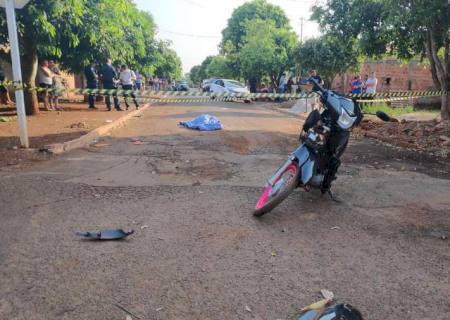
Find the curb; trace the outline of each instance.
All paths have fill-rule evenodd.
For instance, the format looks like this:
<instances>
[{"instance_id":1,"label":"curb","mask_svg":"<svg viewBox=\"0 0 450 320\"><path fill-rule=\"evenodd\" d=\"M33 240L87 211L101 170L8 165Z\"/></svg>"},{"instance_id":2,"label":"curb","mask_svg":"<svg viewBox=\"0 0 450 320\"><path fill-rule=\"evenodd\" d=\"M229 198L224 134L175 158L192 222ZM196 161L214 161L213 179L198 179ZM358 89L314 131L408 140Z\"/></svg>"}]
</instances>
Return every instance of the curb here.
<instances>
[{"instance_id":1,"label":"curb","mask_svg":"<svg viewBox=\"0 0 450 320\"><path fill-rule=\"evenodd\" d=\"M141 114L151 106L147 104L141 107L137 110L131 112L110 123L99 127L80 137L63 143L59 143L48 145L39 150L54 154L60 154L76 149L80 148L85 147L91 144L97 139L102 136L103 136L112 130L118 128L122 126L129 120Z\"/></svg>"}]
</instances>

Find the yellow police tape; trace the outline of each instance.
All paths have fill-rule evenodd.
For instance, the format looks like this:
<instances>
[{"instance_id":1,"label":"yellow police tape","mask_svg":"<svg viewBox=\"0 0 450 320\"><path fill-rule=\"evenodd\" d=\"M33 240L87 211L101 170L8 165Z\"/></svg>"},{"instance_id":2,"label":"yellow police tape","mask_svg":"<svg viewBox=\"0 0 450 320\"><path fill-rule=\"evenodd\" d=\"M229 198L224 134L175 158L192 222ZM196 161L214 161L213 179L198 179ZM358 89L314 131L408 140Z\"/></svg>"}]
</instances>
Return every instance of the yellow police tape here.
<instances>
[{"instance_id":1,"label":"yellow police tape","mask_svg":"<svg viewBox=\"0 0 450 320\"><path fill-rule=\"evenodd\" d=\"M104 89L83 89L79 88L67 89L62 89L34 87L28 87L23 84L16 84L11 81L0 82L0 86L4 86L11 87L15 90L26 90L35 91L39 93L45 92L49 93L56 92L59 94L66 93L72 93L82 95L115 96L129 96L133 94L139 98L148 98L154 100L153 102L192 102L215 101L233 101L234 99L247 100L269 99L273 100L278 99L287 99L287 100L317 97L317 94L313 92L289 93L236 93L224 92L220 93L214 92L203 92L194 90L186 91L165 91L143 90ZM444 92L435 90L429 91L409 91L387 92L372 94L368 93L354 94L344 94L347 98L359 99L358 101L366 103L382 102L396 100L400 100L400 98L425 97L441 96Z\"/></svg>"}]
</instances>

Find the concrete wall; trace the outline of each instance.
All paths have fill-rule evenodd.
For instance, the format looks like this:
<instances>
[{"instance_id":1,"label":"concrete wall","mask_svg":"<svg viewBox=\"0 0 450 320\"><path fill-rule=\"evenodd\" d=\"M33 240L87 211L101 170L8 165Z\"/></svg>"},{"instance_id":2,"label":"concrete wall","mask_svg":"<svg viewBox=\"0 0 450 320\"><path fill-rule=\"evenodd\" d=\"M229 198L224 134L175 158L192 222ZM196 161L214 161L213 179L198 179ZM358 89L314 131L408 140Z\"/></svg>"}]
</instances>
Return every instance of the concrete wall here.
<instances>
[{"instance_id":1,"label":"concrete wall","mask_svg":"<svg viewBox=\"0 0 450 320\"><path fill-rule=\"evenodd\" d=\"M408 90L426 90L433 89L433 82L429 66L421 64L416 61L410 61L409 63L403 64L397 60L391 59L392 60L372 61L366 61L361 67L360 74L363 79L365 75L373 71L376 73L378 80L377 92L401 91ZM333 88L338 91L347 92L349 91L349 83L356 73L348 73L336 77L333 83Z\"/></svg>"}]
</instances>

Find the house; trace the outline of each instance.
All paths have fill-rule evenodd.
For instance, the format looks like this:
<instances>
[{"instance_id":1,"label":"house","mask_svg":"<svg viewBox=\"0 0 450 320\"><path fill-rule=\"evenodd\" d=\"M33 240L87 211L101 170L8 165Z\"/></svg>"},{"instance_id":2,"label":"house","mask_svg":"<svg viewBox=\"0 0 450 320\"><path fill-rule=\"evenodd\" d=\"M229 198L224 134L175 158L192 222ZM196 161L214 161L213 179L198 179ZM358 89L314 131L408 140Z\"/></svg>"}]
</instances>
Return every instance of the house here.
<instances>
[{"instance_id":1,"label":"house","mask_svg":"<svg viewBox=\"0 0 450 320\"><path fill-rule=\"evenodd\" d=\"M430 67L416 60L412 60L407 63L403 63L396 59L383 59L385 60L367 61L362 64L360 71L361 78L364 79L365 75L370 75L371 72L375 72L378 80L377 92L404 91L408 90L419 91L430 90L434 88ZM349 92L349 84L356 73L354 72L348 72L337 76L334 80L332 85L333 89L342 92Z\"/></svg>"}]
</instances>

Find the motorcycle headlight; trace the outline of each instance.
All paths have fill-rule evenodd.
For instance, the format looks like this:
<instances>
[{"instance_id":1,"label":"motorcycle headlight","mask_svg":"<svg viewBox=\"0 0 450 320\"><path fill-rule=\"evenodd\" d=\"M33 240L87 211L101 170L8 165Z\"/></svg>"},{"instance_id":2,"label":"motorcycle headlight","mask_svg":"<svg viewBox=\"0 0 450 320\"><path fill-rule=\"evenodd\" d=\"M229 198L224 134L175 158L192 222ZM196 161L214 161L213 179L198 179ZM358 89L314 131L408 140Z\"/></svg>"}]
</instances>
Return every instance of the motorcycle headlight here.
<instances>
[{"instance_id":1,"label":"motorcycle headlight","mask_svg":"<svg viewBox=\"0 0 450 320\"><path fill-rule=\"evenodd\" d=\"M343 108L341 110L341 114L337 121L338 125L343 129L345 130L351 128L353 125L356 119L356 117L352 117L347 114Z\"/></svg>"}]
</instances>

